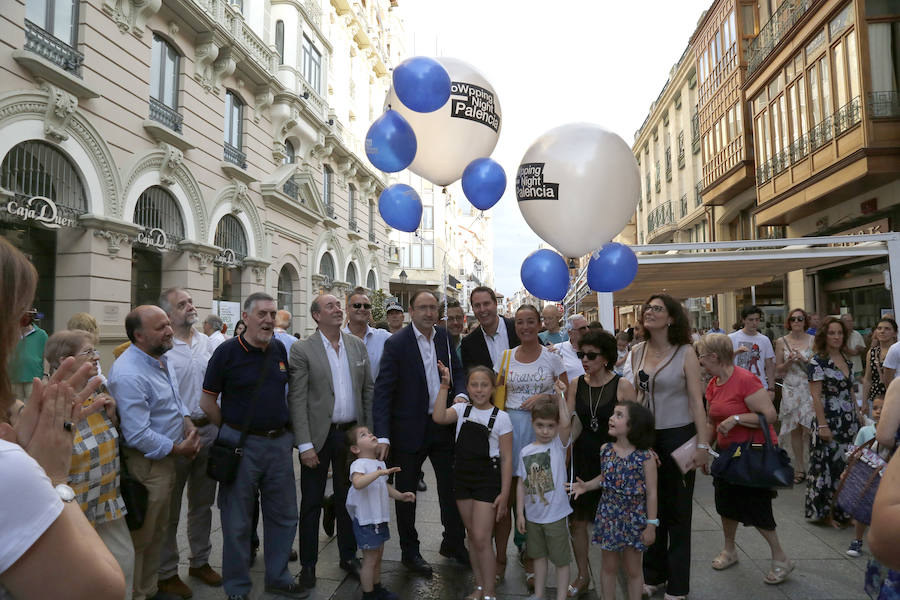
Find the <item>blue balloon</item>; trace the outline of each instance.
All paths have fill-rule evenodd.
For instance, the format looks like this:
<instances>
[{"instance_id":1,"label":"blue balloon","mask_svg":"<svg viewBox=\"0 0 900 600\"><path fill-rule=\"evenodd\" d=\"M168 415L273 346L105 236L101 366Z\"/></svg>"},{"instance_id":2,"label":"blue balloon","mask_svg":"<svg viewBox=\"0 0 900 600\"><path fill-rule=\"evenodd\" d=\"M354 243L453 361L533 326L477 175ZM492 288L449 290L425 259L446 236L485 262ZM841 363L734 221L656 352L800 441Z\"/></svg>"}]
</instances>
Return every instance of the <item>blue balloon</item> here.
<instances>
[{"instance_id":1,"label":"blue balloon","mask_svg":"<svg viewBox=\"0 0 900 600\"><path fill-rule=\"evenodd\" d=\"M522 264L520 273L521 279L526 289L536 297L545 300L558 302L564 299L569 287L569 273L565 259L560 255L548 249L540 249L530 254Z\"/></svg>"},{"instance_id":2,"label":"blue balloon","mask_svg":"<svg viewBox=\"0 0 900 600\"><path fill-rule=\"evenodd\" d=\"M490 158L478 158L469 163L462 175L462 186L464 193L472 205L481 210L487 210L499 201L505 190L507 181L505 173L500 164Z\"/></svg>"},{"instance_id":3,"label":"blue balloon","mask_svg":"<svg viewBox=\"0 0 900 600\"><path fill-rule=\"evenodd\" d=\"M412 128L399 112L392 110L387 110L382 116L372 123L366 135L365 144L366 155L374 166L384 172L397 172L403 170L413 162L417 149L417 140Z\"/></svg>"},{"instance_id":4,"label":"blue balloon","mask_svg":"<svg viewBox=\"0 0 900 600\"><path fill-rule=\"evenodd\" d=\"M379 212L386 223L393 228L405 232L414 232L418 227L422 218L423 208L420 198L416 191L408 185L399 183L385 188L379 198Z\"/></svg>"},{"instance_id":5,"label":"blue balloon","mask_svg":"<svg viewBox=\"0 0 900 600\"><path fill-rule=\"evenodd\" d=\"M611 242L604 245L589 261L587 272L587 280L589 288L597 292L612 292L620 290L628 286L634 279L638 270L638 260L635 254L628 246L615 242Z\"/></svg>"},{"instance_id":6,"label":"blue balloon","mask_svg":"<svg viewBox=\"0 0 900 600\"><path fill-rule=\"evenodd\" d=\"M439 62L431 58L419 56L407 59L394 69L392 79L395 93L397 97L405 106L414 111L424 113L432 112L440 108L448 101L451 91L451 82L449 74Z\"/></svg>"}]
</instances>

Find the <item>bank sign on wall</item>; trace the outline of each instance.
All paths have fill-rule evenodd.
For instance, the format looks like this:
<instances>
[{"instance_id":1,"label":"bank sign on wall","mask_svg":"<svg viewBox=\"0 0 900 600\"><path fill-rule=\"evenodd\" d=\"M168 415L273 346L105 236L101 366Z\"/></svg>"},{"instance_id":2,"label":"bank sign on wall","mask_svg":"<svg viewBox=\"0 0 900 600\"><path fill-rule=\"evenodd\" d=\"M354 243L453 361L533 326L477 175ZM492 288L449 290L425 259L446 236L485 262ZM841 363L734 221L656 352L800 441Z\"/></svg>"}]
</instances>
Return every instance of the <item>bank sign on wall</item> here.
<instances>
[{"instance_id":1,"label":"bank sign on wall","mask_svg":"<svg viewBox=\"0 0 900 600\"><path fill-rule=\"evenodd\" d=\"M22 200L15 198L6 203L5 210L12 216L24 222L35 222L49 229L58 229L62 227L73 227L77 225L75 219L62 216L56 203L47 197L37 196Z\"/></svg>"}]
</instances>

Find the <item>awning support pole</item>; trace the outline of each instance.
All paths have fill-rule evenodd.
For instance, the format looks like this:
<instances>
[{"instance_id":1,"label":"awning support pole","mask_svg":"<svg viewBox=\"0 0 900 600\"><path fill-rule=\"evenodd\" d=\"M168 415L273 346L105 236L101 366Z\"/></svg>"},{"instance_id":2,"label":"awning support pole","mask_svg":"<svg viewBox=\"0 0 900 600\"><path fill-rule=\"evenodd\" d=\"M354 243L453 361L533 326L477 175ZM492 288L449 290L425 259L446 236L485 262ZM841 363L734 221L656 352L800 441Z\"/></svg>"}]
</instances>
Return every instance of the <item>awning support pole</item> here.
<instances>
[{"instance_id":1,"label":"awning support pole","mask_svg":"<svg viewBox=\"0 0 900 600\"><path fill-rule=\"evenodd\" d=\"M900 232L893 232L891 238L887 242L888 254L887 254L890 283L890 290L893 304L894 318L896 319L900 310Z\"/></svg>"},{"instance_id":2,"label":"awning support pole","mask_svg":"<svg viewBox=\"0 0 900 600\"><path fill-rule=\"evenodd\" d=\"M605 292L597 292L598 317L601 323L607 331L613 332L615 327L614 314L613 293Z\"/></svg>"}]
</instances>

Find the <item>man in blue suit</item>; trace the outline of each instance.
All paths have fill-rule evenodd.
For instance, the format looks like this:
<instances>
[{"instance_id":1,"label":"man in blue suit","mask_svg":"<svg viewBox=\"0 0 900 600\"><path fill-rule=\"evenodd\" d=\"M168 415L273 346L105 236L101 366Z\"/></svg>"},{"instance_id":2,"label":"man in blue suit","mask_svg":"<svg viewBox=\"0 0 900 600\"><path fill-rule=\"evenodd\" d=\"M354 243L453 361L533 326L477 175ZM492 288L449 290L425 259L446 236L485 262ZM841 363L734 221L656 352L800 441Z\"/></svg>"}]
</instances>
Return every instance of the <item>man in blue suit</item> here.
<instances>
[{"instance_id":1,"label":"man in blue suit","mask_svg":"<svg viewBox=\"0 0 900 600\"><path fill-rule=\"evenodd\" d=\"M411 297L410 308L411 323L391 336L385 343L375 388L373 412L375 433L379 441L379 457L402 469L395 476L395 488L401 492L416 491L418 474L425 459L430 459L436 475L441 517L444 530L440 553L468 567L469 559L464 544L464 527L455 502L452 486L453 453L455 426L436 425L431 417L440 385L437 361L450 366L452 380L447 402L452 404L454 396L465 391L465 378L455 352L451 352L447 330L435 326L438 319L438 300L432 292L420 289ZM412 572L431 577L432 567L421 556L415 522L416 505L412 503L396 503L397 524L403 563Z\"/></svg>"}]
</instances>

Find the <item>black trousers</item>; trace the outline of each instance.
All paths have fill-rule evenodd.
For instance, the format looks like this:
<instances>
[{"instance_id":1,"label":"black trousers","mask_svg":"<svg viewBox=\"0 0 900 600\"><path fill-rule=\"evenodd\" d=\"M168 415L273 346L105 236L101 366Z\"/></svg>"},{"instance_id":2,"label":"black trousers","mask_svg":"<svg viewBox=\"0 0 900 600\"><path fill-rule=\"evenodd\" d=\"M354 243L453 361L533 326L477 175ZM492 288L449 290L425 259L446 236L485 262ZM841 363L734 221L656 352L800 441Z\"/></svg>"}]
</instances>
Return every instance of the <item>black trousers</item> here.
<instances>
[{"instance_id":1,"label":"black trousers","mask_svg":"<svg viewBox=\"0 0 900 600\"><path fill-rule=\"evenodd\" d=\"M654 449L662 462L658 470L658 517L660 521L655 541L643 555L643 572L646 585L658 585L668 581L666 592L674 596L687 595L689 591L691 556L691 535L692 501L695 478L695 470L683 475L671 456L671 452L690 439L696 432L695 426L691 424L681 427L656 431L656 440Z\"/></svg>"},{"instance_id":2,"label":"black trousers","mask_svg":"<svg viewBox=\"0 0 900 600\"><path fill-rule=\"evenodd\" d=\"M391 465L400 467L401 471L394 475L394 485L399 492L416 491L420 471L426 458L430 460L437 479L437 487L443 531L442 547L453 549L463 548L465 531L455 500L453 490L453 429L449 426L436 425L430 418L426 426L426 430L422 447L416 452L404 452L391 449L389 460ZM403 560L419 555L419 540L415 525L416 503L395 502L400 545Z\"/></svg>"},{"instance_id":3,"label":"black trousers","mask_svg":"<svg viewBox=\"0 0 900 600\"><path fill-rule=\"evenodd\" d=\"M301 463L301 494L299 522L300 550L299 554L301 565L305 567L313 566L317 563L319 541L318 537L320 517L327 479L329 464L332 464L332 481L334 496L337 538L340 560L347 561L355 557L357 547L352 528L352 524L346 508L346 500L349 488L349 464L347 460L349 449L346 443L346 432L331 427L323 448L318 453L319 465L314 468L308 468Z\"/></svg>"}]
</instances>

